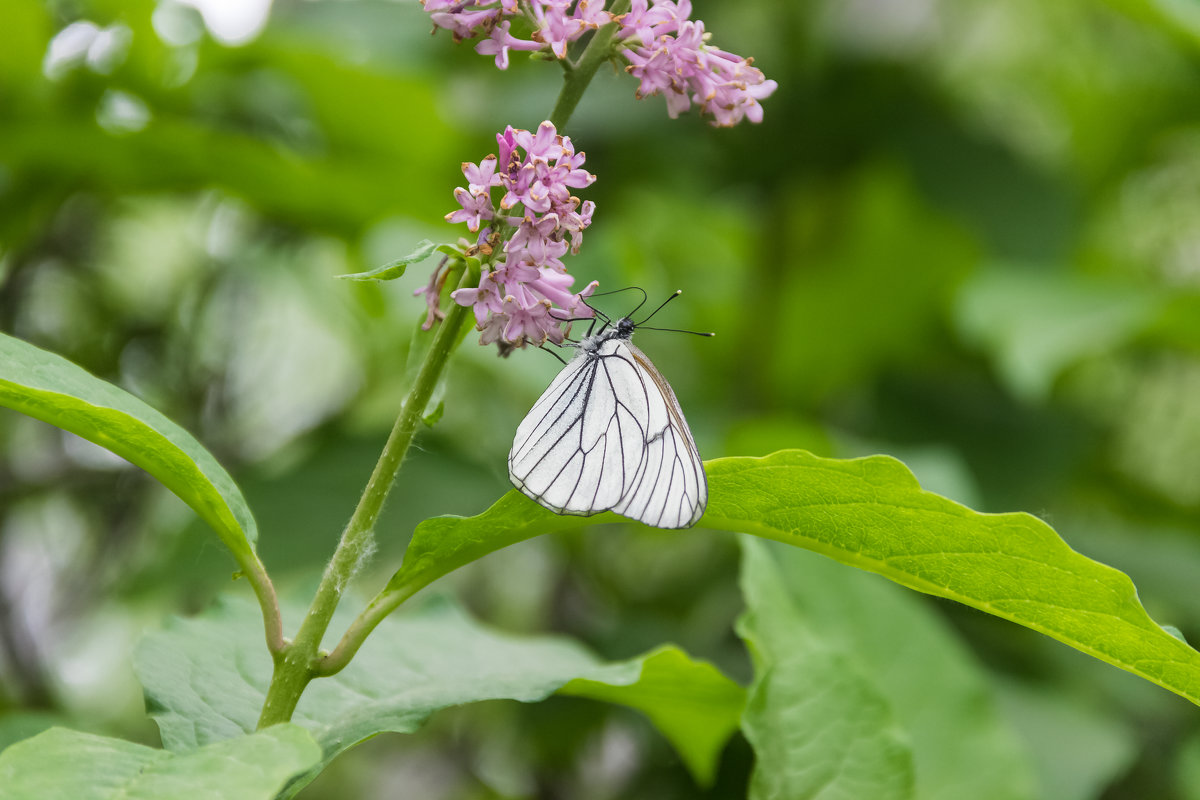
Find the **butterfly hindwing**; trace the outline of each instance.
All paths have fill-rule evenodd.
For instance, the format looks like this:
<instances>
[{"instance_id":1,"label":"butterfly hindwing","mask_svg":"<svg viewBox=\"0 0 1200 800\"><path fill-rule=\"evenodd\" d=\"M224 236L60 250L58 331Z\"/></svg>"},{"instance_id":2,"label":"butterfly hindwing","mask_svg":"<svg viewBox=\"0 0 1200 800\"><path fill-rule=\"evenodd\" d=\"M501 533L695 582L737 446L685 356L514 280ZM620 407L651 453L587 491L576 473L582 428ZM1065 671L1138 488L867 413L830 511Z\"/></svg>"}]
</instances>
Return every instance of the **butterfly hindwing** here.
<instances>
[{"instance_id":1,"label":"butterfly hindwing","mask_svg":"<svg viewBox=\"0 0 1200 800\"><path fill-rule=\"evenodd\" d=\"M593 348L583 349L558 375L519 426L509 456L510 479L526 494L555 513L589 515L610 509L650 525L668 528L689 527L701 517L707 500L706 480L696 448L671 388L644 355L624 337L601 337Z\"/></svg>"},{"instance_id":2,"label":"butterfly hindwing","mask_svg":"<svg viewBox=\"0 0 1200 800\"><path fill-rule=\"evenodd\" d=\"M641 479L613 510L619 513L657 527L672 528L690 527L701 517L707 503L707 484L701 461L689 429L671 387L644 354L631 343L626 343L629 354L650 386L649 397L657 397L661 402L651 406L651 422L644 448L644 458Z\"/></svg>"}]
</instances>

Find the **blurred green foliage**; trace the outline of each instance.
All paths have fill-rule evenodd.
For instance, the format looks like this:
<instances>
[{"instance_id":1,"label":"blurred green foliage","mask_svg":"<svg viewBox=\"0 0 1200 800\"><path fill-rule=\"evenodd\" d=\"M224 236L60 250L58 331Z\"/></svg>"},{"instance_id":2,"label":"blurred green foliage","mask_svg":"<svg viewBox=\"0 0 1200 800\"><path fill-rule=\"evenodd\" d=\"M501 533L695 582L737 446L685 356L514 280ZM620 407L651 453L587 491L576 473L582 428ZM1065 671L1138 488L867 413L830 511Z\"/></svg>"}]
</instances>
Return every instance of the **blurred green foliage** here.
<instances>
[{"instance_id":1,"label":"blurred green foliage","mask_svg":"<svg viewBox=\"0 0 1200 800\"><path fill-rule=\"evenodd\" d=\"M1129 573L1154 617L1200 642L1200 250L1200 18L1187 3L1162 0L819 0L796 4L695 2L719 46L748 56L780 85L761 125L713 131L694 117L668 121L660 99L636 101L627 75L600 73L566 131L587 154L597 218L571 271L608 289L639 284L654 297L685 288L663 325L719 332L714 340L645 332L638 339L673 382L704 456L760 454L790 445L838 456L887 451L906 460L928 487L987 511L1028 510L1047 518L1076 549ZM504 124L532 128L550 112L560 79L554 67L517 58L507 73L431 28L417 3L277 0L260 35L235 47L216 41L194 9L168 0L7 0L0 51L0 329L59 353L132 391L195 434L242 482L259 522L261 556L278 579L303 583L323 564L368 474L405 388L406 353L421 344L423 264L386 286L333 280L462 233L442 223L463 161L480 159ZM201 610L227 583L230 564L182 505L143 475L73 437L12 413L0 415L0 744L57 723L155 744L127 658L134 638L170 612ZM740 611L737 544L729 537L608 526L524 542L447 579L477 614L509 630L571 632L606 658L627 658L669 640L746 681L750 662L731 628ZM954 605L910 597L940 634L963 642L1046 798L1200 798L1200 725L1187 702L1033 634ZM429 798L701 796L677 756L635 713L559 697L533 707L494 703L442 714L418 737L384 736L338 760L302 797L389 796L401 787ZM441 421L421 439L394 492L364 587L383 585L416 522L434 514L480 512L508 487L503 460L517 422L559 366L535 351L500 359L468 342L456 356ZM745 741L732 743L710 797L739 797L751 764ZM61 55L69 26L87 22L109 43ZM809 628L838 628L837 611L807 609ZM857 597L815 566L812 580Z\"/></svg>"}]
</instances>

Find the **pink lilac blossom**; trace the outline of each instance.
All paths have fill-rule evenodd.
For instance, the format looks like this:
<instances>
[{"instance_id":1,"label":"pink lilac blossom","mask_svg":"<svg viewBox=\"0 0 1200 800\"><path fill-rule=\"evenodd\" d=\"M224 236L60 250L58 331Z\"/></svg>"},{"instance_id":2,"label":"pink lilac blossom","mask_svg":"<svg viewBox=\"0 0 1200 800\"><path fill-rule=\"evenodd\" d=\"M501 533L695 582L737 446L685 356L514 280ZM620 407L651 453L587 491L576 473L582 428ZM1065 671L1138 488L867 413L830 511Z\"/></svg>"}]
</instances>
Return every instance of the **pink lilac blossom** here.
<instances>
[{"instance_id":1,"label":"pink lilac blossom","mask_svg":"<svg viewBox=\"0 0 1200 800\"><path fill-rule=\"evenodd\" d=\"M590 225L595 203L572 196L569 189L589 186L596 177L582 169L584 153L576 153L569 137L559 135L548 120L533 133L509 127L497 137L498 155L489 155L478 164L464 163L461 168L469 186L454 191L461 208L445 215L449 222L465 222L479 236L473 249L495 258L483 268L478 287L451 292L453 302L473 309L483 344L500 343L503 352L514 347L563 342L571 320L591 317L593 313L584 301L598 286L594 281L576 294L568 289L574 282L561 259L569 252L578 252L583 230ZM445 315L437 307L444 281L440 267L428 284L414 293L424 295L429 312L426 328ZM500 195L499 205L493 203L493 195ZM508 235L501 246L499 238Z\"/></svg>"},{"instance_id":2,"label":"pink lilac blossom","mask_svg":"<svg viewBox=\"0 0 1200 800\"><path fill-rule=\"evenodd\" d=\"M621 30L619 37L627 46L623 53L630 63L626 70L640 81L637 95L639 99L657 94L664 94L670 118L674 118L689 109L692 102L701 107L701 114L712 114L712 124L719 127L733 126L744 118L756 123L762 120L762 108L758 101L773 93L778 85L752 66L752 61L711 46L702 21L690 20L691 4L689 0L681 0L678 4L665 0L650 5L644 0L634 0L631 11L620 18Z\"/></svg>"},{"instance_id":3,"label":"pink lilac blossom","mask_svg":"<svg viewBox=\"0 0 1200 800\"><path fill-rule=\"evenodd\" d=\"M541 51L560 60L567 59L568 45L591 31L614 21L620 25L614 40L616 51L628 62L627 71L639 80L638 99L660 94L665 97L669 116L673 118L697 105L715 127L729 127L744 119L759 123L764 116L760 101L773 94L778 85L752 65L753 61L712 46L702 20L691 20L691 0L632 0L629 12L616 15L605 9L605 0L499 0L420 0L436 26L450 30L455 40L482 37L475 50L481 54L494 56L498 68L507 69L510 50ZM519 38L510 31L513 19L532 29L528 39Z\"/></svg>"}]
</instances>

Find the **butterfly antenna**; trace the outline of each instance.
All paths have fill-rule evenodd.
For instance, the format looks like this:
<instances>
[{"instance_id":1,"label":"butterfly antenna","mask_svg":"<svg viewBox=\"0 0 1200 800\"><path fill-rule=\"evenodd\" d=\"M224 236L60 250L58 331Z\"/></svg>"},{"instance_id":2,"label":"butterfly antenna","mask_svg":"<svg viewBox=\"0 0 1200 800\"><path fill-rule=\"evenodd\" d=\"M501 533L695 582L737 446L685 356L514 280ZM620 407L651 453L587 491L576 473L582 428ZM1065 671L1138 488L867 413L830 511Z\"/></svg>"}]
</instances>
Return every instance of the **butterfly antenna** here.
<instances>
[{"instance_id":1,"label":"butterfly antenna","mask_svg":"<svg viewBox=\"0 0 1200 800\"><path fill-rule=\"evenodd\" d=\"M544 343L538 347L542 350L549 353L553 356L563 364L565 365L567 362L556 352L546 347Z\"/></svg>"},{"instance_id":2,"label":"butterfly antenna","mask_svg":"<svg viewBox=\"0 0 1200 800\"><path fill-rule=\"evenodd\" d=\"M672 295L667 298L660 306L643 319L641 323L634 323L639 327L654 316L673 300L682 294L682 290L676 290ZM643 300L643 303L629 315L631 318L646 300Z\"/></svg>"},{"instance_id":3,"label":"butterfly antenna","mask_svg":"<svg viewBox=\"0 0 1200 800\"><path fill-rule=\"evenodd\" d=\"M592 294L591 297L612 295L630 291L639 291L642 295L642 300L630 313L624 316L631 317L646 303L648 296L645 290L637 286L632 286L606 292L597 292Z\"/></svg>"},{"instance_id":4,"label":"butterfly antenna","mask_svg":"<svg viewBox=\"0 0 1200 800\"><path fill-rule=\"evenodd\" d=\"M638 325L637 330L646 330L683 333L688 334L707 337L712 337L716 335L714 332L702 332L680 329L671 329L655 327L649 327Z\"/></svg>"},{"instance_id":5,"label":"butterfly antenna","mask_svg":"<svg viewBox=\"0 0 1200 800\"><path fill-rule=\"evenodd\" d=\"M579 299L585 306L593 311L593 317L578 318L581 320L587 320L590 322L587 335L591 336L593 332L597 318L603 322L602 330L612 324L612 320L608 316L598 309L590 305L584 297ZM602 295L611 294L625 290L615 290L612 292L601 293Z\"/></svg>"}]
</instances>

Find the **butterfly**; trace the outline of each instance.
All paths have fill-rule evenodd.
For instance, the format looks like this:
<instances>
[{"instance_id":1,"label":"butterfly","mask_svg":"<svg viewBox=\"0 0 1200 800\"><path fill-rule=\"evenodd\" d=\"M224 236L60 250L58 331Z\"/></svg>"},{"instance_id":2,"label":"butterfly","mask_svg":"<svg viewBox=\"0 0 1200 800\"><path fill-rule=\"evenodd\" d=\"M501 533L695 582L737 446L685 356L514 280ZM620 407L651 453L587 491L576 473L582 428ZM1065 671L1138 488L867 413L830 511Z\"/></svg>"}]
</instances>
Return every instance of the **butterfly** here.
<instances>
[{"instance_id":1,"label":"butterfly","mask_svg":"<svg viewBox=\"0 0 1200 800\"><path fill-rule=\"evenodd\" d=\"M671 386L640 349L630 341L635 330L654 314L636 324L631 318L633 313L614 322L605 319L601 329L572 345L579 351L557 376L518 426L508 460L510 481L524 494L555 513L588 516L609 510L648 525L663 528L692 527L704 513L708 495L706 475L693 438Z\"/></svg>"}]
</instances>

